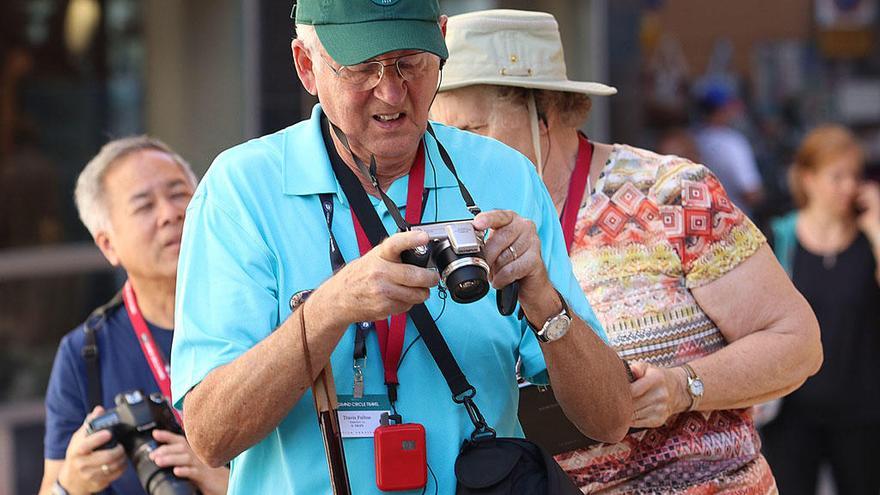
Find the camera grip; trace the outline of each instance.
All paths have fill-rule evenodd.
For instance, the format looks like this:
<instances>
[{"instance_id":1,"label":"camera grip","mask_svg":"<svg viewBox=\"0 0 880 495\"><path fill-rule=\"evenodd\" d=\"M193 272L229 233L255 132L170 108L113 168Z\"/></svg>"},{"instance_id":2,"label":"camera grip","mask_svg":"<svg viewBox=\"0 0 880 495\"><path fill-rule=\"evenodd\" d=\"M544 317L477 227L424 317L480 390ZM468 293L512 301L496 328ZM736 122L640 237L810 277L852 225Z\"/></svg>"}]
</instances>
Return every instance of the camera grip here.
<instances>
[{"instance_id":1,"label":"camera grip","mask_svg":"<svg viewBox=\"0 0 880 495\"><path fill-rule=\"evenodd\" d=\"M518 292L519 286L518 281L515 281L501 289L496 291L496 302L499 313L505 316L513 314L518 302Z\"/></svg>"},{"instance_id":2,"label":"camera grip","mask_svg":"<svg viewBox=\"0 0 880 495\"><path fill-rule=\"evenodd\" d=\"M408 249L400 253L400 258L403 263L425 268L428 266L430 259L431 252L428 246L423 249L416 248L414 249Z\"/></svg>"}]
</instances>

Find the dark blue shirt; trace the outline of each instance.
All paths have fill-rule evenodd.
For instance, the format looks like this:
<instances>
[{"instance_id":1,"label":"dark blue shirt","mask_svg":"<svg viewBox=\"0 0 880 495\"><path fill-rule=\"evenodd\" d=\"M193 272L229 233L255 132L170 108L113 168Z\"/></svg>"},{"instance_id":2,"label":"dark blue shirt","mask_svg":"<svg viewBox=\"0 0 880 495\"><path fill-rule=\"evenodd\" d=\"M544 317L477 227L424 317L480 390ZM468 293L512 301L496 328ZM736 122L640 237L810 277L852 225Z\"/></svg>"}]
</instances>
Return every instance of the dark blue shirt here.
<instances>
[{"instance_id":1,"label":"dark blue shirt","mask_svg":"<svg viewBox=\"0 0 880 495\"><path fill-rule=\"evenodd\" d=\"M63 337L55 359L46 396L46 433L44 443L44 455L47 460L64 460L69 441L76 430L80 428L86 416L92 410L89 406L86 363L82 355L85 335L81 325ZM96 333L103 393L102 406L108 410L115 407L114 398L117 394L134 389L140 389L147 394L159 392L159 388L139 344L124 306L120 305L108 311L106 319L99 325ZM124 475L111 484L104 494L145 494L130 464ZM165 358L170 356L173 332L148 323L148 327Z\"/></svg>"}]
</instances>

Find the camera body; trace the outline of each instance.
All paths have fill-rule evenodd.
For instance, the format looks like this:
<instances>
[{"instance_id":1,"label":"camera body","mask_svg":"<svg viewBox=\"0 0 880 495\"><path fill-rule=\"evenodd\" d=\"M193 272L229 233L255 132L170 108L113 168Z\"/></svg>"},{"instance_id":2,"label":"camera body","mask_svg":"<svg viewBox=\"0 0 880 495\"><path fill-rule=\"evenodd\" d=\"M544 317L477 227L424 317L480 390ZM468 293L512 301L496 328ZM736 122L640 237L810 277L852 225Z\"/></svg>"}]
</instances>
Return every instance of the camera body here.
<instances>
[{"instance_id":1,"label":"camera body","mask_svg":"<svg viewBox=\"0 0 880 495\"><path fill-rule=\"evenodd\" d=\"M483 252L484 245L483 232L475 230L471 220L449 221L418 224L410 226L410 230L426 232L430 238L429 244L401 253L401 262L425 268L436 268L444 285L448 290L453 300L458 303L471 303L479 300L488 293L490 285L488 280L490 269ZM496 302L499 312L506 316L513 314L518 302L518 282L514 282L496 292Z\"/></svg>"},{"instance_id":2,"label":"camera body","mask_svg":"<svg viewBox=\"0 0 880 495\"><path fill-rule=\"evenodd\" d=\"M483 250L484 243L482 233L475 230L470 220L459 220L411 225L410 230L426 232L430 238L429 244L402 253L401 260L406 263L426 268L436 268L443 283L448 289L453 300L459 303L472 303L484 297L489 290L488 278L490 269L484 257Z\"/></svg>"},{"instance_id":3,"label":"camera body","mask_svg":"<svg viewBox=\"0 0 880 495\"><path fill-rule=\"evenodd\" d=\"M113 448L117 443L121 444L130 460L145 491L151 495L179 495L200 493L189 481L174 476L172 468L159 468L149 457L149 453L160 446L152 437L153 430L160 429L179 434L183 433L175 418L170 406L161 394L155 393L145 397L141 390L134 390L117 394L114 400L116 407L93 419L89 423L87 429L88 435L105 429L112 433L112 439L101 448Z\"/></svg>"}]
</instances>

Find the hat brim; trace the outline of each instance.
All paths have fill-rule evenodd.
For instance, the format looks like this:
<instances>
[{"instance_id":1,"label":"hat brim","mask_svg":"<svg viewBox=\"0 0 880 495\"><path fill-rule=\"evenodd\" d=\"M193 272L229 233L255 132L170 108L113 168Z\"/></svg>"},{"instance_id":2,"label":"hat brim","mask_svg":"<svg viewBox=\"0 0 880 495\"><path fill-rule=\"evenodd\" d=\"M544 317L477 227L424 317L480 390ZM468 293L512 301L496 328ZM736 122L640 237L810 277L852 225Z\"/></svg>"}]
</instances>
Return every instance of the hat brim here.
<instances>
[{"instance_id":1,"label":"hat brim","mask_svg":"<svg viewBox=\"0 0 880 495\"><path fill-rule=\"evenodd\" d=\"M354 65L389 52L401 50L418 50L433 53L444 59L448 58L448 51L438 23L433 21L397 19L346 24L319 24L314 26L319 39L330 56L340 65Z\"/></svg>"},{"instance_id":2,"label":"hat brim","mask_svg":"<svg viewBox=\"0 0 880 495\"><path fill-rule=\"evenodd\" d=\"M442 92L475 85L495 85L578 93L596 96L611 96L618 92L615 87L593 82L584 82L565 80L550 81L514 76L499 76L497 77L480 77L464 80L442 81L438 91Z\"/></svg>"}]
</instances>

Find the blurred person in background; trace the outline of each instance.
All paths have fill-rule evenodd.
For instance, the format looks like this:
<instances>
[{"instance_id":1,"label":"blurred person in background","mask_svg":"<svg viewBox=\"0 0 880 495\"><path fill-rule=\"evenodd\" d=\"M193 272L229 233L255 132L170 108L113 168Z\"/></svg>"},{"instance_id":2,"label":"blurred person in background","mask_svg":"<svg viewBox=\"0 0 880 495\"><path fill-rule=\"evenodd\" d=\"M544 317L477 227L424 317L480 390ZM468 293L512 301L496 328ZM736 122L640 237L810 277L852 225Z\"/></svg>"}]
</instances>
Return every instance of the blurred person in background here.
<instances>
[{"instance_id":1,"label":"blurred person in background","mask_svg":"<svg viewBox=\"0 0 880 495\"><path fill-rule=\"evenodd\" d=\"M690 160L695 163L703 163L693 134L688 129L681 127L673 127L663 131L657 142L656 152L661 155L673 155Z\"/></svg>"},{"instance_id":2,"label":"blurred person in background","mask_svg":"<svg viewBox=\"0 0 880 495\"><path fill-rule=\"evenodd\" d=\"M765 453L775 473L781 493L815 494L820 464L829 462L840 495L877 494L880 490L880 474L876 450L880 442L880 324L880 289L877 261L880 257L880 187L875 183L862 181L865 154L856 137L846 128L836 125L825 125L812 130L801 143L790 172L790 186L797 208L793 213L772 222L774 251L785 269L814 310L820 323L825 360L822 370L796 391L784 398L778 416L763 429Z\"/></svg>"},{"instance_id":3,"label":"blurred person in background","mask_svg":"<svg viewBox=\"0 0 880 495\"><path fill-rule=\"evenodd\" d=\"M765 242L764 236L728 198L717 178L705 167L675 156L662 156L634 147L593 142L578 131L590 110L590 95L611 95L617 90L600 84L567 80L557 23L550 14L496 9L450 17L447 35L450 58L431 114L437 120L495 138L521 151L537 165L560 216L576 276L620 356L630 361L635 379L630 388L636 406L630 434L621 442L561 454L556 458L585 493L718 493L759 494L776 493L775 481L760 451L760 441L748 406L791 392L819 368L822 359L817 323L808 305L792 285Z\"/></svg>"},{"instance_id":4,"label":"blurred person in background","mask_svg":"<svg viewBox=\"0 0 880 495\"><path fill-rule=\"evenodd\" d=\"M735 128L733 124L742 116L744 111L742 102L737 98L732 88L720 83L709 83L699 93L698 104L704 119L704 126L696 133L696 144L705 164L717 177L727 192L728 196L747 216L751 216L755 208L762 202L764 197L762 181L755 159L753 148L744 134Z\"/></svg>"},{"instance_id":5,"label":"blurred person in background","mask_svg":"<svg viewBox=\"0 0 880 495\"><path fill-rule=\"evenodd\" d=\"M142 136L110 141L87 165L77 179L75 201L82 221L92 235L97 246L112 265L124 268L128 278L122 295L99 309L83 324L66 335L59 346L46 395L45 467L40 493L53 495L97 493L136 494L144 491L121 446L102 449L111 439L110 431L102 430L90 435L86 433L86 423L114 406L114 396L137 388L147 394L158 392L168 395L170 388L167 365L171 350L177 265L185 211L197 182L190 165L159 140ZM162 430L154 430L154 438L161 446L149 455L159 467L172 467L175 475L192 480L206 495L226 493L227 468L211 469L197 459L183 436ZM88 351L95 344L97 359L89 362Z\"/></svg>"}]
</instances>

